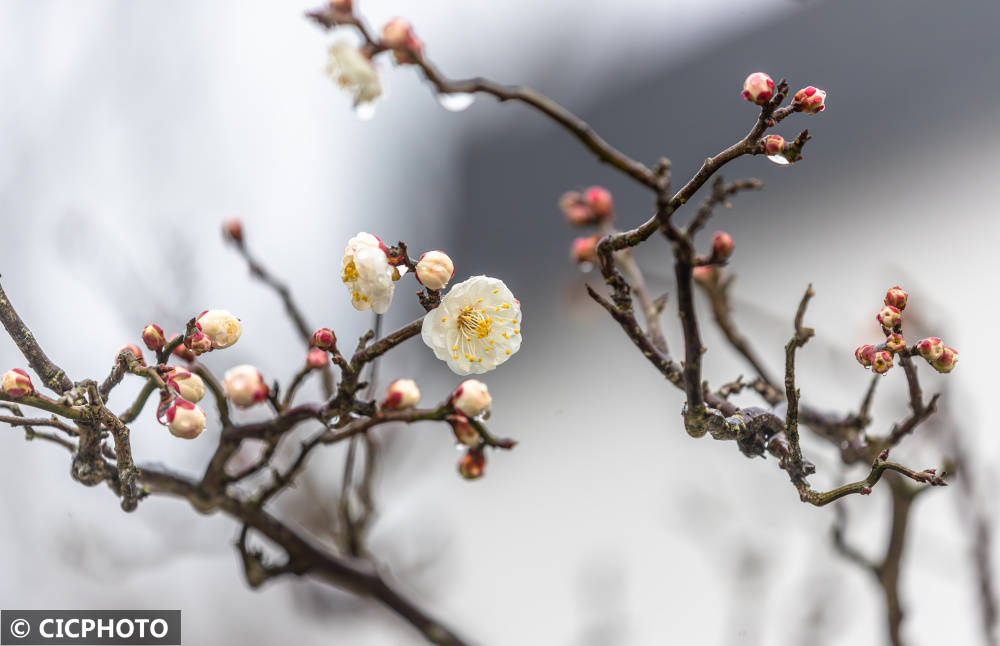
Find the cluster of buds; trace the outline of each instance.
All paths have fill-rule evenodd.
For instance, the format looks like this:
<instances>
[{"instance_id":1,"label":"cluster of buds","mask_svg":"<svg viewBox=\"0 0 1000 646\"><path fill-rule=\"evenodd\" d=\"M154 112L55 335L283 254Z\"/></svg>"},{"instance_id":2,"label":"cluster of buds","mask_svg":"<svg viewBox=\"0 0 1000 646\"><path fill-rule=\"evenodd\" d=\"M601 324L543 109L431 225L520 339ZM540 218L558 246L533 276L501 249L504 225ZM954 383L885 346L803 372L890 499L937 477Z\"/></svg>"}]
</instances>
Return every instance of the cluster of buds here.
<instances>
[{"instance_id":1,"label":"cluster of buds","mask_svg":"<svg viewBox=\"0 0 1000 646\"><path fill-rule=\"evenodd\" d=\"M423 44L416 35L410 23L400 18L395 18L386 23L382 29L381 42L382 47L392 50L398 64L411 64L416 62L414 56L420 57L423 52Z\"/></svg>"},{"instance_id":2,"label":"cluster of buds","mask_svg":"<svg viewBox=\"0 0 1000 646\"><path fill-rule=\"evenodd\" d=\"M458 466L459 473L466 479L475 479L481 477L485 470L485 455L482 448L483 440L474 420L479 418L488 417L492 400L487 387L483 382L475 379L467 379L460 384L450 396L449 403L454 411L453 415L448 415L446 419L451 426L455 437L459 444L468 447Z\"/></svg>"},{"instance_id":3,"label":"cluster of buds","mask_svg":"<svg viewBox=\"0 0 1000 646\"><path fill-rule=\"evenodd\" d=\"M887 291L882 309L876 314L876 320L881 326L886 337L885 342L877 345L862 345L855 350L855 358L864 368L870 368L878 374L885 374L893 367L895 354L907 352L918 354L940 373L950 373L957 361L957 351L944 345L941 338L933 337L923 339L908 350L902 331L902 312L907 304L909 294L897 285Z\"/></svg>"},{"instance_id":4,"label":"cluster of buds","mask_svg":"<svg viewBox=\"0 0 1000 646\"><path fill-rule=\"evenodd\" d=\"M0 379L0 388L5 395L12 398L17 399L34 393L34 388L28 373L21 369L15 368L5 372Z\"/></svg>"}]
</instances>

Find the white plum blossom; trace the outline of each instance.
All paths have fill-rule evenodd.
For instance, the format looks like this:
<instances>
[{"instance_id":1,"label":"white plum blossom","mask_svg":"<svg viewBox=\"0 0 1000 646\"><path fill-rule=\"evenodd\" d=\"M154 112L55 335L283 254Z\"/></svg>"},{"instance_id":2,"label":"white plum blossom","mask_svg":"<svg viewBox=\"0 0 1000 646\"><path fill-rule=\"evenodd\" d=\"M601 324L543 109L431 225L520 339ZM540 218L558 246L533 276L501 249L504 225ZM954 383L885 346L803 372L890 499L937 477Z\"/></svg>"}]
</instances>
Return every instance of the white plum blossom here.
<instances>
[{"instance_id":1,"label":"white plum blossom","mask_svg":"<svg viewBox=\"0 0 1000 646\"><path fill-rule=\"evenodd\" d=\"M342 262L342 280L351 294L352 304L356 309L362 311L371 309L378 314L383 314L389 308L394 290L394 280L398 279L399 274L394 267L389 264L388 258L378 238L370 233L360 232L348 242Z\"/></svg>"},{"instance_id":2,"label":"white plum blossom","mask_svg":"<svg viewBox=\"0 0 1000 646\"><path fill-rule=\"evenodd\" d=\"M326 70L327 75L334 79L337 84L352 94L354 107L372 103L382 95L382 88L377 69L372 61L354 45L347 41L342 40L330 47L329 52L330 57Z\"/></svg>"},{"instance_id":3,"label":"white plum blossom","mask_svg":"<svg viewBox=\"0 0 1000 646\"><path fill-rule=\"evenodd\" d=\"M452 371L460 375L484 373L495 368L517 352L521 344L520 326L521 322L520 303L501 280L485 276L474 276L456 285L443 297L439 306L426 314L422 327L422 338L439 359L446 361Z\"/></svg>"}]
</instances>

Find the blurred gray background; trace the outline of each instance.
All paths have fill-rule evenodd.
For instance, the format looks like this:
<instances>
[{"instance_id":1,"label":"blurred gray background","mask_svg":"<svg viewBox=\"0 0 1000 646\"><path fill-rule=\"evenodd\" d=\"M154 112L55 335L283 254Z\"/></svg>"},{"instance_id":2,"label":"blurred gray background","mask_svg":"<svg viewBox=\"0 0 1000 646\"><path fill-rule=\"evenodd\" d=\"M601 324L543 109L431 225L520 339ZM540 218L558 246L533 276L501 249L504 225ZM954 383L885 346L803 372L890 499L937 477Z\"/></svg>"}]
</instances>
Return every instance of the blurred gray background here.
<instances>
[{"instance_id":1,"label":"blurred gray background","mask_svg":"<svg viewBox=\"0 0 1000 646\"><path fill-rule=\"evenodd\" d=\"M681 394L667 386L584 293L584 276L566 261L571 236L555 206L562 191L598 183L614 191L621 226L637 225L651 214L649 196L591 159L575 140L528 109L483 98L457 115L443 110L411 70L384 68L389 94L368 123L354 119L347 98L322 73L331 36L310 26L296 3L220 2L135 3L8 0L0 5L0 223L0 270L7 293L48 351L75 378L104 377L117 350L152 320L174 330L200 309L225 306L245 321L242 342L205 360L219 374L236 363L256 363L269 378L289 379L303 353L273 294L247 277L245 267L217 234L222 218L243 217L251 249L292 286L312 322L354 339L370 321L350 308L337 274L345 240L360 229L453 255L459 278L483 272L503 278L523 303L523 352L485 378L495 399L491 429L522 442L511 454L491 455L487 478L468 484L455 475L456 454L446 430L432 425L385 431L372 550L428 609L480 644L882 644L882 599L868 575L840 559L828 545L833 512L803 506L773 461L746 460L731 445L687 438L680 424ZM974 450L977 479L992 512L998 450L988 398L996 383L989 336L997 313L993 172L996 165L1000 5L985 2L728 0L643 2L388 1L360 3L373 26L399 14L410 19L445 73L528 83L578 112L612 143L649 164L669 155L677 183L749 129L757 111L738 96L743 77L757 70L828 90L828 109L819 116L790 118L777 131L789 139L806 126L814 136L801 163L779 169L760 157L733 162L723 175L762 178L768 186L716 214L701 244L719 227L735 236L736 314L774 372L780 368L795 305L810 281L818 291L806 318L818 335L799 355L802 399L823 408L855 408L868 381L851 352L879 334L872 319L886 287L900 283L910 292L918 336L938 334L961 352L960 366L946 379L922 369L926 393L948 388L945 407ZM153 498L128 517L105 488L85 489L70 480L65 452L6 428L0 436L0 608L181 608L186 644L223 644L418 643L408 627L377 607L308 583L279 581L253 593L246 589L232 543L237 527L222 516L200 517L182 502ZM912 643L981 643L968 532L952 488L930 493L918 502L904 566L905 633ZM152 421L151 407L132 430L137 458L199 472L218 437L212 427L195 442L177 441ZM428 403L442 399L459 380L415 340L384 364L383 377L415 376ZM319 517L340 476L342 453L315 455L309 476L284 505L297 518ZM848 499L852 540L874 556L883 550L889 494L878 488L873 496ZM717 384L749 372L706 322L706 378ZM904 378L897 370L881 383L874 430L883 431L906 413ZM655 292L671 291L668 246L654 239L638 253ZM895 457L919 467L939 465L946 445L924 428ZM854 479L822 445L809 440L818 488ZM421 313L402 283L386 323L390 329ZM24 365L10 341L0 343L0 368ZM133 380L114 392L112 406L123 408L138 389ZM681 341L671 301L665 321L672 347Z\"/></svg>"}]
</instances>

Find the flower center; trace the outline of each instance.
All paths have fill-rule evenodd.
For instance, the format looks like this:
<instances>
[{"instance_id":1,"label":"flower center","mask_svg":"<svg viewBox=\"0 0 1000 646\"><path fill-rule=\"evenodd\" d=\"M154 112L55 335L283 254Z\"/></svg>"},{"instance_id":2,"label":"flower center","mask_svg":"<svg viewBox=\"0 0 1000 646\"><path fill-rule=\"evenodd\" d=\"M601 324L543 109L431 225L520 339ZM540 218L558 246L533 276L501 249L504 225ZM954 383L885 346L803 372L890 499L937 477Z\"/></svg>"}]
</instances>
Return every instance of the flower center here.
<instances>
[{"instance_id":1,"label":"flower center","mask_svg":"<svg viewBox=\"0 0 1000 646\"><path fill-rule=\"evenodd\" d=\"M352 258L343 269L342 280L345 284L356 280L359 278L359 273Z\"/></svg>"},{"instance_id":2,"label":"flower center","mask_svg":"<svg viewBox=\"0 0 1000 646\"><path fill-rule=\"evenodd\" d=\"M458 316L458 326L460 330L466 338L476 337L482 339L487 337L491 331L492 319L485 314L485 310L481 308L475 308L466 305Z\"/></svg>"}]
</instances>

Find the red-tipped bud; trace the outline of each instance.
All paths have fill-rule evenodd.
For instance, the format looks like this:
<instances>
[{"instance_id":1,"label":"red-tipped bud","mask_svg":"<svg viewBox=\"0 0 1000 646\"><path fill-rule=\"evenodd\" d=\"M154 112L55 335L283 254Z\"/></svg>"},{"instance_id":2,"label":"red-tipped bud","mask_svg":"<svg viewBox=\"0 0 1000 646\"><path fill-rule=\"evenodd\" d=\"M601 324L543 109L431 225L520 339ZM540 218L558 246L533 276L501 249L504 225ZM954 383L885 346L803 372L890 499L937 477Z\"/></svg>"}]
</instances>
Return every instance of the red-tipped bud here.
<instances>
[{"instance_id":1,"label":"red-tipped bud","mask_svg":"<svg viewBox=\"0 0 1000 646\"><path fill-rule=\"evenodd\" d=\"M462 477L468 480L478 479L484 475L486 463L485 455L481 448L470 448L461 459L458 465L458 470Z\"/></svg>"},{"instance_id":2,"label":"red-tipped bud","mask_svg":"<svg viewBox=\"0 0 1000 646\"><path fill-rule=\"evenodd\" d=\"M930 362L937 360L942 354L945 347L942 340L936 337L932 337L923 339L917 343L916 348L921 357Z\"/></svg>"},{"instance_id":3,"label":"red-tipped bud","mask_svg":"<svg viewBox=\"0 0 1000 646\"><path fill-rule=\"evenodd\" d=\"M194 439L204 430L206 417L201 408L185 399L177 397L166 413L167 427L171 434L182 439Z\"/></svg>"},{"instance_id":4,"label":"red-tipped bud","mask_svg":"<svg viewBox=\"0 0 1000 646\"><path fill-rule=\"evenodd\" d=\"M34 390L30 377L24 370L15 368L5 372L0 379L0 389L2 389L3 393L12 398L20 398L26 395L32 394Z\"/></svg>"},{"instance_id":5,"label":"red-tipped bud","mask_svg":"<svg viewBox=\"0 0 1000 646\"><path fill-rule=\"evenodd\" d=\"M307 367L313 370L322 369L327 365L328 359L327 351L317 348L313 348L308 351L306 361Z\"/></svg>"},{"instance_id":6,"label":"red-tipped bud","mask_svg":"<svg viewBox=\"0 0 1000 646\"><path fill-rule=\"evenodd\" d=\"M421 397L421 393L415 381L411 379L397 379L388 385L385 396L380 406L386 410L397 410L411 408L417 405Z\"/></svg>"},{"instance_id":7,"label":"red-tipped bud","mask_svg":"<svg viewBox=\"0 0 1000 646\"><path fill-rule=\"evenodd\" d=\"M783 153L785 145L785 139L779 135L771 134L766 137L764 141L765 154L768 156L780 155Z\"/></svg>"},{"instance_id":8,"label":"red-tipped bud","mask_svg":"<svg viewBox=\"0 0 1000 646\"><path fill-rule=\"evenodd\" d=\"M940 356L930 364L940 373L948 373L953 370L957 362L958 352L950 347L945 346Z\"/></svg>"},{"instance_id":9,"label":"red-tipped bud","mask_svg":"<svg viewBox=\"0 0 1000 646\"><path fill-rule=\"evenodd\" d=\"M585 200L583 195L576 191L569 191L562 195L559 201L559 205L568 223L574 226L586 226L595 223L596 216L592 209Z\"/></svg>"},{"instance_id":10,"label":"red-tipped bud","mask_svg":"<svg viewBox=\"0 0 1000 646\"><path fill-rule=\"evenodd\" d=\"M243 243L243 225L241 220L237 218L231 218L224 221L223 226L223 234L224 238L239 245Z\"/></svg>"},{"instance_id":11,"label":"red-tipped bud","mask_svg":"<svg viewBox=\"0 0 1000 646\"><path fill-rule=\"evenodd\" d=\"M578 237L572 242L570 252L570 259L577 264L586 263L596 263L598 258L597 251L597 247L601 238L601 234L592 234L594 235Z\"/></svg>"},{"instance_id":12,"label":"red-tipped bud","mask_svg":"<svg viewBox=\"0 0 1000 646\"><path fill-rule=\"evenodd\" d=\"M335 348L336 344L336 337L333 331L328 328L320 328L312 335L310 344L314 347L324 350L331 350Z\"/></svg>"},{"instance_id":13,"label":"red-tipped bud","mask_svg":"<svg viewBox=\"0 0 1000 646\"><path fill-rule=\"evenodd\" d=\"M871 367L874 351L874 346L870 345L862 345L856 349L855 354L856 359L863 367L867 368Z\"/></svg>"},{"instance_id":14,"label":"red-tipped bud","mask_svg":"<svg viewBox=\"0 0 1000 646\"><path fill-rule=\"evenodd\" d=\"M198 329L209 337L213 349L222 349L230 347L240 338L242 331L242 325L239 319L226 310L206 310L198 316L196 324ZM189 343L191 350L198 352Z\"/></svg>"},{"instance_id":15,"label":"red-tipped bud","mask_svg":"<svg viewBox=\"0 0 1000 646\"><path fill-rule=\"evenodd\" d=\"M888 290L884 300L885 305L892 306L901 311L907 306L908 294L898 286L894 286Z\"/></svg>"},{"instance_id":16,"label":"red-tipped bud","mask_svg":"<svg viewBox=\"0 0 1000 646\"><path fill-rule=\"evenodd\" d=\"M584 200L598 220L608 220L612 218L614 214L614 208L612 194L606 189L599 186L592 186L585 191L584 196Z\"/></svg>"},{"instance_id":17,"label":"red-tipped bud","mask_svg":"<svg viewBox=\"0 0 1000 646\"><path fill-rule=\"evenodd\" d=\"M116 353L116 357L127 351L132 353L141 365L146 365L141 349L135 344L128 344L118 349Z\"/></svg>"},{"instance_id":18,"label":"red-tipped bud","mask_svg":"<svg viewBox=\"0 0 1000 646\"><path fill-rule=\"evenodd\" d=\"M467 379L458 386L451 396L451 402L455 410L470 418L474 418L489 412L492 400L487 387L483 382L476 379Z\"/></svg>"},{"instance_id":19,"label":"red-tipped bud","mask_svg":"<svg viewBox=\"0 0 1000 646\"><path fill-rule=\"evenodd\" d=\"M149 324L142 330L142 339L147 348L152 351L157 351L163 348L166 342L163 330L161 327L155 324Z\"/></svg>"},{"instance_id":20,"label":"red-tipped bud","mask_svg":"<svg viewBox=\"0 0 1000 646\"><path fill-rule=\"evenodd\" d=\"M712 254L716 259L725 260L729 258L733 252L734 248L734 243L732 238L728 233L719 231L715 233L713 237Z\"/></svg>"},{"instance_id":21,"label":"red-tipped bud","mask_svg":"<svg viewBox=\"0 0 1000 646\"><path fill-rule=\"evenodd\" d=\"M899 333L891 333L886 340L886 348L892 352L901 352L906 346L903 335Z\"/></svg>"},{"instance_id":22,"label":"red-tipped bud","mask_svg":"<svg viewBox=\"0 0 1000 646\"><path fill-rule=\"evenodd\" d=\"M258 369L250 365L239 365L224 373L223 388L226 397L237 407L245 408L267 400L269 389Z\"/></svg>"},{"instance_id":23,"label":"red-tipped bud","mask_svg":"<svg viewBox=\"0 0 1000 646\"><path fill-rule=\"evenodd\" d=\"M762 105L768 102L773 96L775 85L771 77L764 73L757 72L749 75L744 82L742 96L747 100L758 105Z\"/></svg>"},{"instance_id":24,"label":"red-tipped bud","mask_svg":"<svg viewBox=\"0 0 1000 646\"><path fill-rule=\"evenodd\" d=\"M429 290L440 290L446 286L454 274L454 264L450 257L442 251L435 250L422 254L416 266L416 276L419 283Z\"/></svg>"},{"instance_id":25,"label":"red-tipped bud","mask_svg":"<svg viewBox=\"0 0 1000 646\"><path fill-rule=\"evenodd\" d=\"M383 28L381 42L382 46L393 50L398 63L414 63L409 51L421 56L423 49L423 43L417 38L411 24L405 20L396 18L389 21Z\"/></svg>"},{"instance_id":26,"label":"red-tipped bud","mask_svg":"<svg viewBox=\"0 0 1000 646\"><path fill-rule=\"evenodd\" d=\"M873 371L879 374L884 374L892 368L893 364L893 354L886 350L880 350L882 351L877 351L872 354L872 367Z\"/></svg>"},{"instance_id":27,"label":"red-tipped bud","mask_svg":"<svg viewBox=\"0 0 1000 646\"><path fill-rule=\"evenodd\" d=\"M178 367L174 367L165 375L167 384L170 388L179 394L181 398L193 403L196 403L202 399L206 391L204 383L201 377L183 368Z\"/></svg>"},{"instance_id":28,"label":"red-tipped bud","mask_svg":"<svg viewBox=\"0 0 1000 646\"><path fill-rule=\"evenodd\" d=\"M793 97L792 104L796 109L809 114L817 114L825 109L825 104L826 92L818 89L812 86L808 86L800 90Z\"/></svg>"},{"instance_id":29,"label":"red-tipped bud","mask_svg":"<svg viewBox=\"0 0 1000 646\"><path fill-rule=\"evenodd\" d=\"M451 426L456 440L461 444L472 447L476 447L480 445L482 440L478 432L464 415L459 414L457 415L450 415L445 418Z\"/></svg>"},{"instance_id":30,"label":"red-tipped bud","mask_svg":"<svg viewBox=\"0 0 1000 646\"><path fill-rule=\"evenodd\" d=\"M876 316L876 319L883 327L891 329L899 325L901 318L900 310L896 307L887 304Z\"/></svg>"},{"instance_id":31,"label":"red-tipped bud","mask_svg":"<svg viewBox=\"0 0 1000 646\"><path fill-rule=\"evenodd\" d=\"M174 348L172 354L188 362L195 360L196 356L183 342ZM177 333L171 336L171 341L177 337Z\"/></svg>"},{"instance_id":32,"label":"red-tipped bud","mask_svg":"<svg viewBox=\"0 0 1000 646\"><path fill-rule=\"evenodd\" d=\"M209 352L213 349L213 345L211 339L205 334L201 332L196 332L185 338L184 344L190 353L196 356Z\"/></svg>"}]
</instances>

